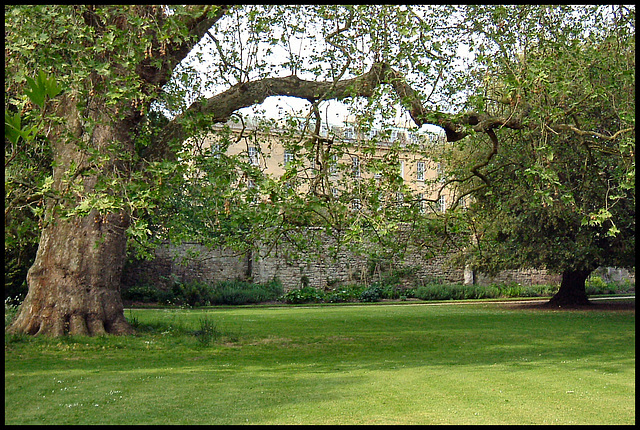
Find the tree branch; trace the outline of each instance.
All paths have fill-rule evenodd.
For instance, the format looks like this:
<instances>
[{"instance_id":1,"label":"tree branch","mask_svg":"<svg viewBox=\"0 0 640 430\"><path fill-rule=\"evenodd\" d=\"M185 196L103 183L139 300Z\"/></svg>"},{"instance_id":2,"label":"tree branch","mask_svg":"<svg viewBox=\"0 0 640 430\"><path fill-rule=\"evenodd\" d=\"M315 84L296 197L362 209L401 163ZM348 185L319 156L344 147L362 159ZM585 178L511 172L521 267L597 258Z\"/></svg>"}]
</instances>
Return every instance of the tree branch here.
<instances>
[{"instance_id":1,"label":"tree branch","mask_svg":"<svg viewBox=\"0 0 640 430\"><path fill-rule=\"evenodd\" d=\"M472 167L470 170L473 174L482 180L485 184L490 185L488 178L483 174L478 171L478 169L487 165L488 165L493 156L497 154L498 150L498 145L499 143L493 129L489 129L485 131L490 138L492 143L492 147L490 152L486 156L484 161Z\"/></svg>"},{"instance_id":2,"label":"tree branch","mask_svg":"<svg viewBox=\"0 0 640 430\"><path fill-rule=\"evenodd\" d=\"M176 18L187 30L188 36L178 42L165 41L162 50L158 42L154 41L154 55L141 61L136 68L137 73L147 83L151 84L157 88L161 87L167 83L175 66L185 58L195 45L217 21L223 17L229 9L230 5L196 5L188 7L188 15L182 15ZM162 59L160 68L156 65L158 56ZM156 14L164 13L158 8Z\"/></svg>"},{"instance_id":3,"label":"tree branch","mask_svg":"<svg viewBox=\"0 0 640 430\"><path fill-rule=\"evenodd\" d=\"M551 127L554 132L558 131L562 131L569 130L575 133L580 136L592 136L600 138L608 141L612 141L622 134L634 131L635 127L626 128L618 131L614 134L610 136L605 135L594 131L584 131L579 129L572 125L568 124L559 124Z\"/></svg>"},{"instance_id":4,"label":"tree branch","mask_svg":"<svg viewBox=\"0 0 640 430\"><path fill-rule=\"evenodd\" d=\"M409 109L411 117L417 125L432 124L443 128L450 142L459 140L467 136L468 132L464 130L464 126L474 126L474 130L484 132L498 128L520 129L525 127L522 118L524 114L503 119L480 113L468 113L461 115L448 114L427 109L421 102L419 95L414 91L401 74L384 63L374 63L369 71L355 78L333 81L310 81L301 79L294 75L275 78L268 78L237 84L225 91L203 101L194 102L188 109L174 119L162 130L158 144L167 147L173 142L185 140L188 136L184 127L185 119L196 120L196 127L200 121L203 127L214 123L227 121L233 112L239 109L262 103L268 96L289 96L304 99L313 104L317 101L330 99L341 100L351 97L372 97L377 86L384 84L392 85L402 104Z\"/></svg>"},{"instance_id":5,"label":"tree branch","mask_svg":"<svg viewBox=\"0 0 640 430\"><path fill-rule=\"evenodd\" d=\"M383 70L385 66L381 64L374 64L369 72L354 78L336 81L320 82L303 80L294 75L275 78L268 78L237 84L225 91L201 102L195 102L185 111L172 120L162 131L160 143L167 144L172 141L186 139L186 135L183 123L186 118L202 118L207 124L226 121L232 113L239 109L262 103L268 96L290 96L300 98L313 103L319 99L333 99L340 100L350 97L371 97L376 87L383 82Z\"/></svg>"}]
</instances>

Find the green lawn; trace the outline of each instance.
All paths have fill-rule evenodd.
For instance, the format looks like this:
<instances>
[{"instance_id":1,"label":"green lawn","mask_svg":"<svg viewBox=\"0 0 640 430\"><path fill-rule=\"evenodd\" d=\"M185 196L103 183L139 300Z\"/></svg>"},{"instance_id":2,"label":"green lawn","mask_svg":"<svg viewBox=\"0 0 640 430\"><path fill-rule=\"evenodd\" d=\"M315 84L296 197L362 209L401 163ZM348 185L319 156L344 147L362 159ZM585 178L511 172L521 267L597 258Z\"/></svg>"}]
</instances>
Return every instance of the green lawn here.
<instances>
[{"instance_id":1,"label":"green lawn","mask_svg":"<svg viewBox=\"0 0 640 430\"><path fill-rule=\"evenodd\" d=\"M564 311L516 309L488 303L438 306L418 305L363 305L357 306L218 308L203 310L127 310L127 317L140 323L141 333L134 337L55 339L5 338L5 424L547 424L635 424L635 311ZM218 338L207 345L189 331L203 328L203 318L214 323Z\"/></svg>"}]
</instances>

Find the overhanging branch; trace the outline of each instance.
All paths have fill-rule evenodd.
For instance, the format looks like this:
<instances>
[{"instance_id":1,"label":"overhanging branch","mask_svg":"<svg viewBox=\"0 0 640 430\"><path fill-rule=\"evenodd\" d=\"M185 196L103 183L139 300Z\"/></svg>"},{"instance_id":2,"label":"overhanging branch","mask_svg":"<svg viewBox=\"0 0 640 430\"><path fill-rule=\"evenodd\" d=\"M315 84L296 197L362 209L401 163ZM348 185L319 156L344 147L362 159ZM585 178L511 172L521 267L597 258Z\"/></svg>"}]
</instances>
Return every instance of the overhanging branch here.
<instances>
[{"instance_id":1,"label":"overhanging branch","mask_svg":"<svg viewBox=\"0 0 640 430\"><path fill-rule=\"evenodd\" d=\"M376 88L383 84L391 84L401 102L409 111L412 118L416 125L431 124L445 129L447 140L451 142L459 140L467 136L466 126L473 126L473 130L484 132L498 128L520 129L526 127L522 121L523 114L517 116L513 115L506 119L494 117L481 113L468 113L460 115L448 114L426 108L422 103L418 93L407 83L402 74L383 63L375 63L368 72L354 78L332 81L310 81L301 79L294 75L285 77L267 78L237 84L225 91L206 100L193 103L189 108L169 123L162 131L159 143L165 145L173 141L182 141L188 137L184 125L186 118L193 120L200 118L204 125L227 121L233 112L239 109L262 103L268 96L290 96L306 100L313 103L319 100L341 100L351 97L372 97Z\"/></svg>"},{"instance_id":2,"label":"overhanging branch","mask_svg":"<svg viewBox=\"0 0 640 430\"><path fill-rule=\"evenodd\" d=\"M371 97L376 87L384 82L384 65L375 63L368 72L358 77L336 81L323 82L303 80L294 75L275 78L268 78L237 84L225 91L206 100L194 103L185 111L172 120L162 131L160 143L166 143L177 140L184 140L187 136L183 124L186 118L201 118L208 123L214 122L225 122L236 110L262 103L268 96L290 96L306 100L312 103L320 99L329 100L342 100L349 97Z\"/></svg>"}]
</instances>

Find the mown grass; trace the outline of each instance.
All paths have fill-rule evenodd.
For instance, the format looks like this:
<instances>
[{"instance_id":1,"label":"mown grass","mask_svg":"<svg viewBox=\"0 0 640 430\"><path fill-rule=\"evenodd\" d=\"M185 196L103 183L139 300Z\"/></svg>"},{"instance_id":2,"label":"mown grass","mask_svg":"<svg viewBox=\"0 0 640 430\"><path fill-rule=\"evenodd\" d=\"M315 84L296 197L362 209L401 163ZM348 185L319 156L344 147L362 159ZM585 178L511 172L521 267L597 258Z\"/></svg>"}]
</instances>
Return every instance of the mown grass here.
<instances>
[{"instance_id":1,"label":"mown grass","mask_svg":"<svg viewBox=\"0 0 640 430\"><path fill-rule=\"evenodd\" d=\"M490 303L459 305L400 305L186 309L138 309L126 313L139 327L138 336L124 337L46 339L42 338L5 337L5 424L557 424L635 424L635 311L562 311L516 308ZM206 342L202 335L207 329L211 336Z\"/></svg>"}]
</instances>

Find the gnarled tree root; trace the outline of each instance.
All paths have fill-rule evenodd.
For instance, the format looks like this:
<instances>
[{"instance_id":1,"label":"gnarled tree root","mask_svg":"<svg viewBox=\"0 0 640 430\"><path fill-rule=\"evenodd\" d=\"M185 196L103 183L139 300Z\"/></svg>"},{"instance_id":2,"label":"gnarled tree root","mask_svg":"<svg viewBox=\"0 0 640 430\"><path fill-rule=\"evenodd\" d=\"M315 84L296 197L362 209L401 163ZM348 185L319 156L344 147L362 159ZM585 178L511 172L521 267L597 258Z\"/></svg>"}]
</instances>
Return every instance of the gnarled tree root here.
<instances>
[{"instance_id":1,"label":"gnarled tree root","mask_svg":"<svg viewBox=\"0 0 640 430\"><path fill-rule=\"evenodd\" d=\"M100 317L95 314L87 314L75 313L71 314L56 312L31 313L25 311L20 314L7 330L8 333L22 333L32 335L43 335L53 337L57 337L67 335L97 336L110 334L115 335L123 335L132 334L134 330L123 316L117 316L110 318Z\"/></svg>"}]
</instances>

